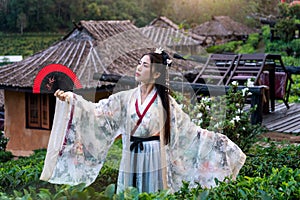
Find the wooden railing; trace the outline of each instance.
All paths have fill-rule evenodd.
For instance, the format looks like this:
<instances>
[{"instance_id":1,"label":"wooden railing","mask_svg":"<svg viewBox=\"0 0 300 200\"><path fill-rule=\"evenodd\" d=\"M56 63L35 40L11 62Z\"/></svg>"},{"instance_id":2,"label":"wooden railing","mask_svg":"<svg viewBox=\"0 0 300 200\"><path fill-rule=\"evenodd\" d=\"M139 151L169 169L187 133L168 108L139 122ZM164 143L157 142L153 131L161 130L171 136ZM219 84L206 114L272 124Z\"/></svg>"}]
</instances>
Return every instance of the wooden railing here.
<instances>
[{"instance_id":1,"label":"wooden railing","mask_svg":"<svg viewBox=\"0 0 300 200\"><path fill-rule=\"evenodd\" d=\"M191 87L197 95L198 94L199 94L207 96L212 96L212 94L224 94L228 91L230 86L209 85L205 84L195 83L184 82L170 81L170 87L175 90L179 91L183 88L186 88ZM254 124L260 124L262 121L264 105L264 95L266 88L266 86L255 86L253 87L249 87L249 91L252 93L250 103L252 108L255 108L255 110L251 115L251 123ZM134 77L129 77L110 74L101 74L95 73L93 79L96 80L115 83L117 83L121 78L122 84L122 85L126 85L126 84L131 86L134 87L136 83ZM241 90L245 88L245 86L238 86L238 90Z\"/></svg>"}]
</instances>

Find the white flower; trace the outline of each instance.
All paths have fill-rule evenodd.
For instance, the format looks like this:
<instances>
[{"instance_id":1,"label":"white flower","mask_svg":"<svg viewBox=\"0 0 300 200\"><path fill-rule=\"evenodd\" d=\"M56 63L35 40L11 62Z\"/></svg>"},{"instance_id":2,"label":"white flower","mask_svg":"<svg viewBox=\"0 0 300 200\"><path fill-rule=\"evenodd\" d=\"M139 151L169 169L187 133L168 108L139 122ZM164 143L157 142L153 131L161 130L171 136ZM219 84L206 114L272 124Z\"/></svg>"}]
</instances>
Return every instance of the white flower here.
<instances>
[{"instance_id":1,"label":"white flower","mask_svg":"<svg viewBox=\"0 0 300 200\"><path fill-rule=\"evenodd\" d=\"M169 66L172 62L172 60L171 59L167 59L167 63Z\"/></svg>"},{"instance_id":2,"label":"white flower","mask_svg":"<svg viewBox=\"0 0 300 200\"><path fill-rule=\"evenodd\" d=\"M246 88L242 89L242 95L245 96L246 96L246 92L249 91L249 88Z\"/></svg>"},{"instance_id":3,"label":"white flower","mask_svg":"<svg viewBox=\"0 0 300 200\"><path fill-rule=\"evenodd\" d=\"M238 86L238 82L237 81L233 81L232 84L234 86Z\"/></svg>"},{"instance_id":4,"label":"white flower","mask_svg":"<svg viewBox=\"0 0 300 200\"><path fill-rule=\"evenodd\" d=\"M233 118L233 120L238 122L239 120L240 122L240 118L241 117L237 116Z\"/></svg>"},{"instance_id":5,"label":"white flower","mask_svg":"<svg viewBox=\"0 0 300 200\"><path fill-rule=\"evenodd\" d=\"M205 107L205 110L209 111L210 109L210 108L207 104Z\"/></svg>"},{"instance_id":6,"label":"white flower","mask_svg":"<svg viewBox=\"0 0 300 200\"><path fill-rule=\"evenodd\" d=\"M251 78L247 79L247 85L246 83L247 87L254 87L254 81L250 80L252 79Z\"/></svg>"},{"instance_id":7,"label":"white flower","mask_svg":"<svg viewBox=\"0 0 300 200\"><path fill-rule=\"evenodd\" d=\"M200 100L204 103L209 103L211 99L208 97L204 97Z\"/></svg>"},{"instance_id":8,"label":"white flower","mask_svg":"<svg viewBox=\"0 0 300 200\"><path fill-rule=\"evenodd\" d=\"M199 112L196 117L199 119L200 118L201 118L203 114L200 112Z\"/></svg>"},{"instance_id":9,"label":"white flower","mask_svg":"<svg viewBox=\"0 0 300 200\"><path fill-rule=\"evenodd\" d=\"M163 54L161 53L165 50L161 47L158 48L157 47L154 53L161 54Z\"/></svg>"},{"instance_id":10,"label":"white flower","mask_svg":"<svg viewBox=\"0 0 300 200\"><path fill-rule=\"evenodd\" d=\"M239 109L237 109L236 113L243 113L243 110Z\"/></svg>"}]
</instances>

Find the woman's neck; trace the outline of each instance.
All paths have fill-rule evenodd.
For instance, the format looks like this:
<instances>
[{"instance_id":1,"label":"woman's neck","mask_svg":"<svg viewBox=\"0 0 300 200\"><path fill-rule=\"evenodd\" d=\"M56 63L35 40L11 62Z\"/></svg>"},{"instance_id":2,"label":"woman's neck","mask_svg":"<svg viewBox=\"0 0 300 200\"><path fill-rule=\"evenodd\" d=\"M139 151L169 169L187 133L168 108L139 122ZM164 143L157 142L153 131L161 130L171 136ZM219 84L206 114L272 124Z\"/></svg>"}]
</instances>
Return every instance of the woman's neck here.
<instances>
[{"instance_id":1,"label":"woman's neck","mask_svg":"<svg viewBox=\"0 0 300 200\"><path fill-rule=\"evenodd\" d=\"M146 84L142 83L140 87L141 97L141 103L143 103L147 96L150 94L154 87L154 84L153 83L149 84Z\"/></svg>"}]
</instances>

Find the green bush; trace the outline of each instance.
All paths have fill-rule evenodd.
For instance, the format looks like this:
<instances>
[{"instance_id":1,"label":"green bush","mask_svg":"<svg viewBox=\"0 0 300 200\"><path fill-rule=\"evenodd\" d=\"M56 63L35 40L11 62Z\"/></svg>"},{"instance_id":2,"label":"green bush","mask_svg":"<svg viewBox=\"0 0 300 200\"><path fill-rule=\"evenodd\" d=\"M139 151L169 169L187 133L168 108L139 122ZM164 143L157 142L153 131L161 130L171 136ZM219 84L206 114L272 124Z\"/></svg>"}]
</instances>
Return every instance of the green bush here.
<instances>
[{"instance_id":1,"label":"green bush","mask_svg":"<svg viewBox=\"0 0 300 200\"><path fill-rule=\"evenodd\" d=\"M294 54L294 56L299 58L300 56L300 39L295 39L291 41L290 45L292 50L293 50Z\"/></svg>"},{"instance_id":2,"label":"green bush","mask_svg":"<svg viewBox=\"0 0 300 200\"><path fill-rule=\"evenodd\" d=\"M199 103L193 104L183 105L184 111L189 114L194 122L201 127L209 130L221 133L228 136L231 140L235 142L242 150L247 151L251 146L256 139L255 135L256 136L260 134L264 131L261 125L252 125L250 119L251 115L255 108L245 111L246 104L248 100L249 94L249 88L245 87L244 89L238 89L238 85L237 82L233 82L233 83L229 88L225 95L214 97L202 97ZM175 93L175 97L180 103L184 102L182 97L177 97L180 95Z\"/></svg>"},{"instance_id":3,"label":"green bush","mask_svg":"<svg viewBox=\"0 0 300 200\"><path fill-rule=\"evenodd\" d=\"M295 170L299 168L300 164L300 146L287 143L280 143L270 142L266 141L268 142L264 142L264 145L254 144L247 154L247 158L246 162L244 166L240 171L240 175L255 177L262 177L271 175L273 168L278 169L283 168L284 166Z\"/></svg>"},{"instance_id":4,"label":"green bush","mask_svg":"<svg viewBox=\"0 0 300 200\"><path fill-rule=\"evenodd\" d=\"M231 200L240 199L277 199L282 200L291 199L299 199L300 195L300 170L283 167L280 169L273 168L269 176L260 177L238 176L236 182L229 179L224 182L217 181L218 186L214 188L203 188L199 185L195 188L189 188L189 183L184 181L180 190L173 193L167 190L165 190L155 193L138 193L136 188L130 187L126 189L123 193L115 194L115 185L109 185L104 191L99 192L90 187L84 188L84 185L72 186L64 186L56 187L54 192L52 192L47 189L41 189L38 191L32 188L28 190L23 190L23 192L17 191L10 195L4 193L0 193L1 199L34 199L38 200L51 199L76 199L80 200L97 199L115 199L113 200L134 199L146 200L155 199L166 199L170 200L185 199L191 199L189 200L199 199L203 200L208 199L227 199Z\"/></svg>"},{"instance_id":5,"label":"green bush","mask_svg":"<svg viewBox=\"0 0 300 200\"><path fill-rule=\"evenodd\" d=\"M218 45L217 45L209 47L206 49L208 53L234 53L237 48L244 43L241 41L232 41L224 44Z\"/></svg>"},{"instance_id":6,"label":"green bush","mask_svg":"<svg viewBox=\"0 0 300 200\"><path fill-rule=\"evenodd\" d=\"M41 173L43 166L46 150L37 150L34 154L29 157L20 157L16 160L11 160L4 163L0 163L0 175L1 179L0 186L0 192L5 192L10 193L14 190L18 190L26 188L30 186L35 186L44 185L43 182L38 179Z\"/></svg>"},{"instance_id":7,"label":"green bush","mask_svg":"<svg viewBox=\"0 0 300 200\"><path fill-rule=\"evenodd\" d=\"M254 49L256 49L259 43L261 38L260 37L259 33L253 33L252 35L251 33L246 41L246 45L247 44L251 45Z\"/></svg>"},{"instance_id":8,"label":"green bush","mask_svg":"<svg viewBox=\"0 0 300 200\"><path fill-rule=\"evenodd\" d=\"M235 49L235 53L255 53L256 51L256 50L252 45L247 43L247 44L240 46L236 51Z\"/></svg>"},{"instance_id":9,"label":"green bush","mask_svg":"<svg viewBox=\"0 0 300 200\"><path fill-rule=\"evenodd\" d=\"M292 75L292 79L294 80L293 87L291 89L291 94L292 94L294 95L289 98L290 102L293 102L300 103L300 89L299 91L300 83L300 75ZM300 61L299 59L299 65L297 66L300 66Z\"/></svg>"},{"instance_id":10,"label":"green bush","mask_svg":"<svg viewBox=\"0 0 300 200\"><path fill-rule=\"evenodd\" d=\"M9 138L5 137L3 131L0 131L0 151L5 151L6 149L7 144L9 140Z\"/></svg>"},{"instance_id":11,"label":"green bush","mask_svg":"<svg viewBox=\"0 0 300 200\"><path fill-rule=\"evenodd\" d=\"M11 160L13 157L12 153L9 151L0 151L0 162L5 162Z\"/></svg>"},{"instance_id":12,"label":"green bush","mask_svg":"<svg viewBox=\"0 0 300 200\"><path fill-rule=\"evenodd\" d=\"M61 38L62 38L62 35L53 33L54 34L35 33L29 34L31 33L22 35L18 34L3 34L0 38L0 49L1 55L21 55L25 58L34 54L35 53L47 48L52 45L56 42Z\"/></svg>"},{"instance_id":13,"label":"green bush","mask_svg":"<svg viewBox=\"0 0 300 200\"><path fill-rule=\"evenodd\" d=\"M219 187L211 188L202 188L200 185L195 188L189 188L188 183L184 182L180 190L173 193L167 190L164 190L153 194L143 193L139 194L136 189L131 187L126 189L123 193L115 194L115 181L113 185L107 181L102 182L103 189L98 189L99 185L92 185L86 188L82 184L77 186L59 185L50 184L37 179L40 175L45 155L45 150L41 150L35 151L34 155L5 163L1 163L0 168L0 176L1 182L0 199L33 199L37 200L52 199L78 199L82 200L89 199L172 199L237 199L300 199L300 171L298 167L300 166L300 146L283 143L270 142L267 140L262 140L251 147L247 153L247 159L238 176L236 182L228 179L224 182L217 181ZM119 159L119 153L120 141L116 141L114 145L115 150L111 151L111 157ZM107 170L103 180L107 179L111 174L111 178L115 176L114 171ZM10 175L11 184L7 182L8 175ZM98 179L99 180L103 173L102 169Z\"/></svg>"}]
</instances>

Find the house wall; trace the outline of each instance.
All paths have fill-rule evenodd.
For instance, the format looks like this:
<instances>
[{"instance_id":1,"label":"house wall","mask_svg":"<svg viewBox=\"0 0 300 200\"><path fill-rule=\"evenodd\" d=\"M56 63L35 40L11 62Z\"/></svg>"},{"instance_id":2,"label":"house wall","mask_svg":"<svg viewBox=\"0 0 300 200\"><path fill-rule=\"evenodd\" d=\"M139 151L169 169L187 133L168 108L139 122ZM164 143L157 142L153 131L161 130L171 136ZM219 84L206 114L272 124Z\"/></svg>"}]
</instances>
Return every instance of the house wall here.
<instances>
[{"instance_id":1,"label":"house wall","mask_svg":"<svg viewBox=\"0 0 300 200\"><path fill-rule=\"evenodd\" d=\"M7 145L7 151L11 151L15 156L27 156L33 153L33 150L47 148L48 143L51 130L33 129L26 128L26 108L25 93L21 92L12 91L4 90L4 99L5 119L4 130L5 136L9 138L9 141ZM95 90L81 94L85 99L94 102L109 96L108 92L95 93ZM54 110L54 108L49 108Z\"/></svg>"},{"instance_id":2,"label":"house wall","mask_svg":"<svg viewBox=\"0 0 300 200\"><path fill-rule=\"evenodd\" d=\"M32 150L44 148L47 148L48 140L49 140L50 130L28 129L26 127L26 118L25 97L25 93L21 92L9 91L5 90L4 95L5 103L4 108L5 106L5 126L4 128L5 136L9 138L9 141L7 146L7 150L12 152L14 155L19 156L21 155L24 156L31 154Z\"/></svg>"}]
</instances>

